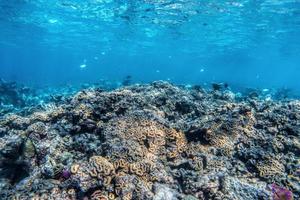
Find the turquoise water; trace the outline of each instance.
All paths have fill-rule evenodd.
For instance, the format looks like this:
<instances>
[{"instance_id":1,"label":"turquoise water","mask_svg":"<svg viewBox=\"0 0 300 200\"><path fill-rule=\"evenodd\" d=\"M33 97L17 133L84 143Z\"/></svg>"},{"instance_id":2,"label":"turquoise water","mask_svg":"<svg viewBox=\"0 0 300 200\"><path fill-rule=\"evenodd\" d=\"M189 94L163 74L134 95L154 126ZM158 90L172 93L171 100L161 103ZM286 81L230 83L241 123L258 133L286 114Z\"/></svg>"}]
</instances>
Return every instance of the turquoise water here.
<instances>
[{"instance_id":1,"label":"turquoise water","mask_svg":"<svg viewBox=\"0 0 300 200\"><path fill-rule=\"evenodd\" d=\"M192 84L208 84L212 82L226 82L233 87L290 88L296 91L300 89L300 0L294 0L202 0L144 0L138 1L108 0L0 0L0 77L6 80L15 81L29 85L51 85L93 83L103 79L114 81L121 81L129 74L134 82L148 82L156 80L167 80L175 83Z\"/></svg>"},{"instance_id":2,"label":"turquoise water","mask_svg":"<svg viewBox=\"0 0 300 200\"><path fill-rule=\"evenodd\" d=\"M119 200L123 199L144 200L214 200L218 199L237 200L293 200L300 199L300 6L300 0L47 0L0 0L0 200L22 199ZM128 86L133 83L152 84Z\"/></svg>"}]
</instances>

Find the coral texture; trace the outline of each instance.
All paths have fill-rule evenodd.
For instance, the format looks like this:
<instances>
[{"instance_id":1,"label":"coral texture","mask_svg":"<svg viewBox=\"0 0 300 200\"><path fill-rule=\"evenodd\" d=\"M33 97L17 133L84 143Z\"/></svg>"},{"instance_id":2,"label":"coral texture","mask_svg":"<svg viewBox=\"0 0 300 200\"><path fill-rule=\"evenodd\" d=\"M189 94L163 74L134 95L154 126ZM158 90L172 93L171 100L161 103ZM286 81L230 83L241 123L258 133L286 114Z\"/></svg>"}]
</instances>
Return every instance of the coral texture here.
<instances>
[{"instance_id":1,"label":"coral texture","mask_svg":"<svg viewBox=\"0 0 300 200\"><path fill-rule=\"evenodd\" d=\"M0 119L0 199L90 199L94 200L133 199L153 200L191 199L239 200L268 199L286 195L290 199L300 198L300 165L299 161L300 149L300 102L295 100L287 101L267 101L254 97L237 98L233 93L227 90L219 90L207 91L197 87L187 89L175 86L165 82L155 82L149 85L134 85L108 92L96 89L86 89L46 109L37 111L27 115L8 114Z\"/></svg>"}]
</instances>

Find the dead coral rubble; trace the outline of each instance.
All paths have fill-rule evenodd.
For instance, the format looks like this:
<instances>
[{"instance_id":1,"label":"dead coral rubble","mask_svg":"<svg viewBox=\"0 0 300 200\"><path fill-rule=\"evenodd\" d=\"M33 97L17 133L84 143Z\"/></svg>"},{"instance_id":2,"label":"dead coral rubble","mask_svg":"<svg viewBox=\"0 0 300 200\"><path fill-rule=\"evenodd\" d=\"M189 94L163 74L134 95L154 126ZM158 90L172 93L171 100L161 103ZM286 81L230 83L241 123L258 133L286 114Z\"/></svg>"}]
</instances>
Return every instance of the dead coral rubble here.
<instances>
[{"instance_id":1,"label":"dead coral rubble","mask_svg":"<svg viewBox=\"0 0 300 200\"><path fill-rule=\"evenodd\" d=\"M233 93L229 91L205 91L200 88L183 89L164 82L155 82L149 85L136 85L108 92L92 89L82 91L70 99L68 104L63 104L44 112L36 112L27 116L8 115L0 121L0 199L110 199L152 199L156 200L171 199L226 199L230 200L237 199L249 200L256 199L269 199L273 195L268 186L274 183L292 192L295 199L299 199L300 191L299 179L300 129L300 101L273 102L256 99L236 101Z\"/></svg>"}]
</instances>

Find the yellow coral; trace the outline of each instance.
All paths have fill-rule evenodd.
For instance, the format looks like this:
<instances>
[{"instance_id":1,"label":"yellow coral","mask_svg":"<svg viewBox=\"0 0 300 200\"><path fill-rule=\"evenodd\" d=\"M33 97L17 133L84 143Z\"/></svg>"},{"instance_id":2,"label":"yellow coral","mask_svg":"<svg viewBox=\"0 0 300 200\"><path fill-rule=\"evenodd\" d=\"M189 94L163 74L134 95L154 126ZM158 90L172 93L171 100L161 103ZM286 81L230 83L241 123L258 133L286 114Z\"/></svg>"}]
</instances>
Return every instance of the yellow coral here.
<instances>
[{"instance_id":1,"label":"yellow coral","mask_svg":"<svg viewBox=\"0 0 300 200\"><path fill-rule=\"evenodd\" d=\"M232 153L234 149L234 145L230 138L226 136L222 135L214 135L210 140L210 144L217 148L219 148L221 153L226 156L230 156Z\"/></svg>"},{"instance_id":2,"label":"yellow coral","mask_svg":"<svg viewBox=\"0 0 300 200\"><path fill-rule=\"evenodd\" d=\"M102 174L105 176L107 176L115 172L113 164L108 161L107 159L101 156L92 156L89 161L91 164L96 170L97 171L93 171Z\"/></svg>"},{"instance_id":3,"label":"yellow coral","mask_svg":"<svg viewBox=\"0 0 300 200\"><path fill-rule=\"evenodd\" d=\"M74 196L76 193L74 189L69 189L67 193L72 196Z\"/></svg>"},{"instance_id":4,"label":"yellow coral","mask_svg":"<svg viewBox=\"0 0 300 200\"><path fill-rule=\"evenodd\" d=\"M133 193L129 192L123 196L123 200L132 200L132 194Z\"/></svg>"},{"instance_id":5,"label":"yellow coral","mask_svg":"<svg viewBox=\"0 0 300 200\"><path fill-rule=\"evenodd\" d=\"M104 186L108 186L111 182L112 178L111 176L106 176L108 177L104 177L103 184Z\"/></svg>"},{"instance_id":6,"label":"yellow coral","mask_svg":"<svg viewBox=\"0 0 300 200\"><path fill-rule=\"evenodd\" d=\"M92 177L98 177L97 169L93 168L89 170L89 175Z\"/></svg>"},{"instance_id":7,"label":"yellow coral","mask_svg":"<svg viewBox=\"0 0 300 200\"><path fill-rule=\"evenodd\" d=\"M78 164L74 164L71 166L71 170L70 170L72 174L76 174L79 168L79 165Z\"/></svg>"},{"instance_id":8,"label":"yellow coral","mask_svg":"<svg viewBox=\"0 0 300 200\"><path fill-rule=\"evenodd\" d=\"M123 171L127 169L127 171L129 167L129 163L123 159L119 159L115 161L114 164L113 163L115 169L118 170L119 169L123 170Z\"/></svg>"},{"instance_id":9,"label":"yellow coral","mask_svg":"<svg viewBox=\"0 0 300 200\"><path fill-rule=\"evenodd\" d=\"M273 178L280 175L284 174L285 170L284 166L280 161L273 159L268 159L266 160L261 162L256 166L259 172L260 177L267 178Z\"/></svg>"},{"instance_id":10,"label":"yellow coral","mask_svg":"<svg viewBox=\"0 0 300 200\"><path fill-rule=\"evenodd\" d=\"M108 196L107 198L105 195L104 196L100 190L96 190L91 196L91 200L108 200Z\"/></svg>"},{"instance_id":11,"label":"yellow coral","mask_svg":"<svg viewBox=\"0 0 300 200\"><path fill-rule=\"evenodd\" d=\"M178 152L176 151L170 151L167 153L167 157L170 159L173 159L177 157L178 156Z\"/></svg>"},{"instance_id":12,"label":"yellow coral","mask_svg":"<svg viewBox=\"0 0 300 200\"><path fill-rule=\"evenodd\" d=\"M108 199L111 200L117 199L116 198L116 197L114 193L109 193L108 195Z\"/></svg>"}]
</instances>

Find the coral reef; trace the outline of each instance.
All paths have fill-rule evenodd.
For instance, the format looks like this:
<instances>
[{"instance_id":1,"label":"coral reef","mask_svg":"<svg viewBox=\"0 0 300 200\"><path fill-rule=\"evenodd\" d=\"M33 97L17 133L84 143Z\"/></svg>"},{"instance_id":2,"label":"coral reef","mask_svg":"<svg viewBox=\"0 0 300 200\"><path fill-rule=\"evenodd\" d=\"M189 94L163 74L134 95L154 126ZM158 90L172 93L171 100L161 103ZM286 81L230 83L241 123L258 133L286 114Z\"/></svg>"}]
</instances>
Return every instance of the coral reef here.
<instances>
[{"instance_id":1,"label":"coral reef","mask_svg":"<svg viewBox=\"0 0 300 200\"><path fill-rule=\"evenodd\" d=\"M97 88L97 90L104 90L109 91L117 88L121 86L123 82L117 81L109 81L104 79L100 79L97 83L90 84L59 86L54 86L26 87L15 82L10 82L0 79L0 119L4 114L15 113L19 115L28 115L38 111L48 111L55 108L57 104L61 104L62 102L67 103L67 99L71 96L82 90L89 88ZM129 85L131 82L131 75L124 78L123 84Z\"/></svg>"},{"instance_id":2,"label":"coral reef","mask_svg":"<svg viewBox=\"0 0 300 200\"><path fill-rule=\"evenodd\" d=\"M24 97L30 94L31 92L29 88L21 86L19 86L14 82L7 82L1 79L0 80L0 109L4 110L2 112L4 113L4 111L7 113L14 109L16 107L23 107L27 103ZM1 115L1 111L0 113Z\"/></svg>"},{"instance_id":3,"label":"coral reef","mask_svg":"<svg viewBox=\"0 0 300 200\"><path fill-rule=\"evenodd\" d=\"M0 199L89 199L93 200L134 199L153 200L180 199L186 200L201 199L227 200L240 199L244 200L277 198L296 199L300 198L300 157L300 102L296 100L271 101L257 98L240 98L223 86L215 85L213 90L205 90L199 87L183 88L164 82L155 82L148 85L133 85L110 91L93 88L85 89L53 106L24 115L10 114L3 116L0 121Z\"/></svg>"}]
</instances>

